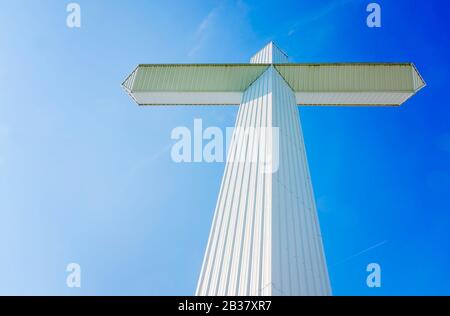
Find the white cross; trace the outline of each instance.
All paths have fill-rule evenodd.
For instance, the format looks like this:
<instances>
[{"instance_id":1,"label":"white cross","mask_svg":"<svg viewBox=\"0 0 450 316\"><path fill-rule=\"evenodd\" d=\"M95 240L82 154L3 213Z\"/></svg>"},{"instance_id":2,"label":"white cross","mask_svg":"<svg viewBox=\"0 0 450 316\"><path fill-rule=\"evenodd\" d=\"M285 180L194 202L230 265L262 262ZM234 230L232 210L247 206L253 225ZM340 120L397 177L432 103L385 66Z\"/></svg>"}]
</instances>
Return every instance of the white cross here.
<instances>
[{"instance_id":1,"label":"white cross","mask_svg":"<svg viewBox=\"0 0 450 316\"><path fill-rule=\"evenodd\" d=\"M412 63L364 63L300 64L288 63L288 57L272 41L251 58L251 64L163 64L139 65L125 81L122 86L139 105L239 105L236 127L231 144L196 293L202 295L332 295L322 242L297 105L398 106L426 85ZM248 133L249 128L258 131Z\"/></svg>"}]
</instances>

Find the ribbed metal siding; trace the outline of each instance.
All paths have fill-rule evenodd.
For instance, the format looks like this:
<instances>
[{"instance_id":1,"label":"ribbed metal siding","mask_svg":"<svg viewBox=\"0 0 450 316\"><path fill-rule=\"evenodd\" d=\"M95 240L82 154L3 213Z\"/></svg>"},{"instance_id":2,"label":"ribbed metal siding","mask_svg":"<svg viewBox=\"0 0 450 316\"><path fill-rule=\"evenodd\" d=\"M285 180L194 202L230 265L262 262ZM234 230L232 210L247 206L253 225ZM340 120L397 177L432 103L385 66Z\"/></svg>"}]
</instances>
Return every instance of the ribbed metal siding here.
<instances>
[{"instance_id":1,"label":"ribbed metal siding","mask_svg":"<svg viewBox=\"0 0 450 316\"><path fill-rule=\"evenodd\" d=\"M280 63L287 63L289 62L288 57L286 54L273 43L272 44L272 62L273 64Z\"/></svg>"},{"instance_id":2,"label":"ribbed metal siding","mask_svg":"<svg viewBox=\"0 0 450 316\"><path fill-rule=\"evenodd\" d=\"M286 63L288 62L288 58L286 54L279 49L273 42L271 42L267 44L267 45L251 58L250 63L255 64L263 64L282 63Z\"/></svg>"},{"instance_id":3,"label":"ribbed metal siding","mask_svg":"<svg viewBox=\"0 0 450 316\"><path fill-rule=\"evenodd\" d=\"M137 71L138 68L136 68L125 80L122 85L127 92L130 93L132 90L136 75Z\"/></svg>"},{"instance_id":4,"label":"ribbed metal siding","mask_svg":"<svg viewBox=\"0 0 450 316\"><path fill-rule=\"evenodd\" d=\"M262 152L261 144L256 138L256 133L245 138L242 128L265 126L271 121L271 102L269 98L270 88L270 75L267 71L256 82L252 84L244 94L238 115L235 131L230 148L227 162L203 265L197 289L197 295L271 295L269 286L262 291L263 285L270 283L270 246L271 240L270 233L271 207L271 176L261 172L261 165L250 161L254 151Z\"/></svg>"},{"instance_id":5,"label":"ribbed metal siding","mask_svg":"<svg viewBox=\"0 0 450 316\"><path fill-rule=\"evenodd\" d=\"M212 92L231 91L242 92L267 69L268 65L222 65L218 64L216 65L142 65L138 67L132 83L127 81L127 86L132 86L131 90L134 92L154 91L181 92L187 91L202 92Z\"/></svg>"},{"instance_id":6,"label":"ribbed metal siding","mask_svg":"<svg viewBox=\"0 0 450 316\"><path fill-rule=\"evenodd\" d=\"M280 126L280 169L273 175L272 242L273 253L272 278L273 295L331 295L331 291L321 237L311 179L309 171L302 131L294 93L279 74L274 71L273 82L273 126Z\"/></svg>"},{"instance_id":7,"label":"ribbed metal siding","mask_svg":"<svg viewBox=\"0 0 450 316\"><path fill-rule=\"evenodd\" d=\"M297 98L297 104L304 105L399 105L405 101L424 86L425 83L413 64L276 64L275 67L291 87L301 98ZM272 61L278 59L283 60L288 58L272 43L264 48L251 59L254 64L216 65L140 65L125 81L122 86L135 100L139 99L136 95L142 92L242 92L264 72ZM153 101L148 96L145 104L161 104ZM211 99L211 105L217 100Z\"/></svg>"},{"instance_id":8,"label":"ribbed metal siding","mask_svg":"<svg viewBox=\"0 0 450 316\"><path fill-rule=\"evenodd\" d=\"M255 64L261 64L272 63L272 47L271 42L264 47L250 59L250 63Z\"/></svg>"},{"instance_id":9,"label":"ribbed metal siding","mask_svg":"<svg viewBox=\"0 0 450 316\"><path fill-rule=\"evenodd\" d=\"M416 92L425 86L426 84L425 82L419 73L414 64L411 64L411 69L413 81L413 84L415 92Z\"/></svg>"},{"instance_id":10,"label":"ribbed metal siding","mask_svg":"<svg viewBox=\"0 0 450 316\"><path fill-rule=\"evenodd\" d=\"M255 153L266 156L264 161L270 161L275 150L271 137L266 141L260 141L255 134L244 138L240 129L235 131L231 145L210 234L197 290L197 295L328 295L330 291L311 184L294 94L275 70L271 67L245 92L236 123L236 127L249 127L280 126L280 169L275 173L262 173L263 164L252 162L251 158Z\"/></svg>"},{"instance_id":11,"label":"ribbed metal siding","mask_svg":"<svg viewBox=\"0 0 450 316\"><path fill-rule=\"evenodd\" d=\"M416 72L411 64L292 64L288 65L275 65L276 68L295 92L372 92L379 91L383 92L398 91L403 91L414 92L421 84L418 80L414 80L411 71Z\"/></svg>"}]
</instances>

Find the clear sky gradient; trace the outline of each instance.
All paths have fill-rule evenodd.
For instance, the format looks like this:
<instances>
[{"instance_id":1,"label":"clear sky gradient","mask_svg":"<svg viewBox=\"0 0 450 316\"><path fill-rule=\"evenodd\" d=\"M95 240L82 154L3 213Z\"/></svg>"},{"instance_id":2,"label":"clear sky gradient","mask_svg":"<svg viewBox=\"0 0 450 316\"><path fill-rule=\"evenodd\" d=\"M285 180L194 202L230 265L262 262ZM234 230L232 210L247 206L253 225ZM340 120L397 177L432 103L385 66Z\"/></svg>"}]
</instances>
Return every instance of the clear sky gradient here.
<instances>
[{"instance_id":1,"label":"clear sky gradient","mask_svg":"<svg viewBox=\"0 0 450 316\"><path fill-rule=\"evenodd\" d=\"M171 130L178 126L192 127L194 118L202 118L204 126L234 126L238 107L137 107L121 88L121 83L138 63L227 63L244 62L272 39L296 62L414 62L427 83L426 87L400 108L319 107L301 108L300 112L332 286L334 295L367 295L450 294L450 172L449 5L446 1L376 1L382 6L382 28L374 29L366 27L366 6L370 1L357 0L309 1L180 1L120 1L80 0L82 24L80 30L66 27L66 1L0 0L0 294L193 295L196 287L224 167L223 163L175 164L170 158ZM66 287L66 265L72 262L80 263L82 271L82 285L79 290ZM380 263L382 270L382 287L375 290L366 286L366 265L372 262Z\"/></svg>"}]
</instances>

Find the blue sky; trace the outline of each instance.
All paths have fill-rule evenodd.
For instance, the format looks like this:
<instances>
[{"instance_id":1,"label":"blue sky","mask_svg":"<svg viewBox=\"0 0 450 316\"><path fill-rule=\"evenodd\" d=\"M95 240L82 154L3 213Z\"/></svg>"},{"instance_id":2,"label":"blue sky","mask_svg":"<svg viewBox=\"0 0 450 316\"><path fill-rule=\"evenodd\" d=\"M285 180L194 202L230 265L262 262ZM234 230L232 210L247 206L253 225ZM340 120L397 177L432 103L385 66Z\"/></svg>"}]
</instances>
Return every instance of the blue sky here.
<instances>
[{"instance_id":1,"label":"blue sky","mask_svg":"<svg viewBox=\"0 0 450 316\"><path fill-rule=\"evenodd\" d=\"M377 1L382 6L382 28L368 28L365 23L367 1L288 1L282 5L277 1L78 1L82 11L82 28L73 30L66 27L66 1L2 1L0 9L0 294L79 294L193 295L198 278L224 166L220 163L174 164L170 156L170 131L177 126L192 127L194 118L202 118L204 126L233 127L238 107L137 107L121 89L120 83L138 63L204 63L245 62L270 40L274 40L295 62L347 62L352 61L415 62L428 86L400 108L301 108L300 112L333 291L337 295L450 295L450 114L448 78L450 72L448 12L450 5L443 1ZM82 270L82 288L70 290L66 285L66 264L78 262ZM374 290L366 286L366 265L372 262L380 263L382 270L382 287Z\"/></svg>"}]
</instances>

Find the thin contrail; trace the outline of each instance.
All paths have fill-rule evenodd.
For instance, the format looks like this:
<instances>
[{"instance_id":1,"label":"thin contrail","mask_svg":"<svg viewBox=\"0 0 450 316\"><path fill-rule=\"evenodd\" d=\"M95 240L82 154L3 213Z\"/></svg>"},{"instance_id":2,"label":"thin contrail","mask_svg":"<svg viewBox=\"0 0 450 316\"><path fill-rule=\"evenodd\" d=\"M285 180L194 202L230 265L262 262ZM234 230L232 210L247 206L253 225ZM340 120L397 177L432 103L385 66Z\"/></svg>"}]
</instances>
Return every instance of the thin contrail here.
<instances>
[{"instance_id":1,"label":"thin contrail","mask_svg":"<svg viewBox=\"0 0 450 316\"><path fill-rule=\"evenodd\" d=\"M341 264L350 260L362 254L378 247L387 243L389 241L385 240L383 241L378 243L357 253L350 256L330 266L333 267L337 265Z\"/></svg>"},{"instance_id":2,"label":"thin contrail","mask_svg":"<svg viewBox=\"0 0 450 316\"><path fill-rule=\"evenodd\" d=\"M134 175L136 172L145 167L150 163L153 162L158 159L165 153L170 150L173 145L172 141L162 147L154 153L148 157L146 157L142 159L129 170L129 175Z\"/></svg>"}]
</instances>

